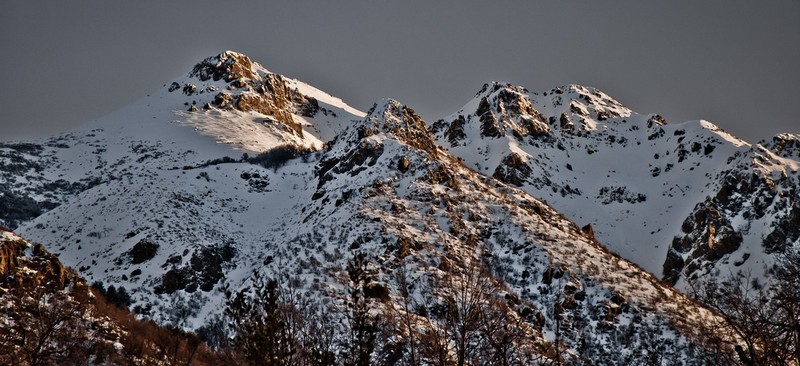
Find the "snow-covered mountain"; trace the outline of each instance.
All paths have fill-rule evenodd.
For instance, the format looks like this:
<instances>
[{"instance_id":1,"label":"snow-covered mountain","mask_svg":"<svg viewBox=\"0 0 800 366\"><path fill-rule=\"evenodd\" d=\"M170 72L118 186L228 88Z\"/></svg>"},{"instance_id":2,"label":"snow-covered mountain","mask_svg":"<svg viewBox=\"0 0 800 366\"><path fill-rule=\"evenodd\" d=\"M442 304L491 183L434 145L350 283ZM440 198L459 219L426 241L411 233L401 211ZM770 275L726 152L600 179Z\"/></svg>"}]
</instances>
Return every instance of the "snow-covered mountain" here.
<instances>
[{"instance_id":1,"label":"snow-covered mountain","mask_svg":"<svg viewBox=\"0 0 800 366\"><path fill-rule=\"evenodd\" d=\"M229 51L202 61L186 76L173 81L154 93L122 109L67 133L39 141L0 144L0 208L4 213L0 223L13 228L64 202L69 198L99 184L134 176L140 177L154 171L206 163L210 160L226 157L239 160L243 153L258 153L280 146L295 146L302 149L319 149L352 119L364 115L340 100L299 81L273 74L243 55Z\"/></svg>"},{"instance_id":2,"label":"snow-covered mountain","mask_svg":"<svg viewBox=\"0 0 800 366\"><path fill-rule=\"evenodd\" d=\"M800 227L797 223L800 198L797 191L799 162L797 148L800 135L780 134L772 140L752 145L733 136L707 121L693 121L669 125L659 115L639 115L599 90L575 85L560 87L541 93L531 93L518 86L493 83L485 85L461 110L433 124L432 129L439 143L475 170L517 187L551 205L579 225L591 224L598 239L619 255L683 288L687 285L681 278L725 275L742 271L761 277L772 262L770 254L792 245L799 245Z\"/></svg>"},{"instance_id":3,"label":"snow-covered mountain","mask_svg":"<svg viewBox=\"0 0 800 366\"><path fill-rule=\"evenodd\" d=\"M370 287L376 291L374 312L410 317L419 329L437 329L436 310L448 304L453 287L477 281L492 284L493 291L483 301L512 319L523 319L526 343L555 345L575 362L636 361L648 347L658 346L675 359L694 359L699 351L695 328L713 315L659 279L665 269L669 280L734 268L762 269L772 248L797 244L797 135L780 135L771 144L750 145L703 121L670 126L657 116L638 115L599 91L573 85L535 95L515 86L488 84L460 111L429 126L412 109L390 99L379 100L366 114L307 84L272 73L238 53L229 51L202 61L187 74L136 103L74 131L47 140L0 144L0 222L34 241L47 243L60 260L90 280L127 288L138 314L191 330L203 327L220 315L225 303L224 290L248 287L255 272L279 279L334 315L347 304L347 262L359 253L367 253ZM407 289L417 309L401 306ZM539 357L554 358L552 349L535 348Z\"/></svg>"}]
</instances>

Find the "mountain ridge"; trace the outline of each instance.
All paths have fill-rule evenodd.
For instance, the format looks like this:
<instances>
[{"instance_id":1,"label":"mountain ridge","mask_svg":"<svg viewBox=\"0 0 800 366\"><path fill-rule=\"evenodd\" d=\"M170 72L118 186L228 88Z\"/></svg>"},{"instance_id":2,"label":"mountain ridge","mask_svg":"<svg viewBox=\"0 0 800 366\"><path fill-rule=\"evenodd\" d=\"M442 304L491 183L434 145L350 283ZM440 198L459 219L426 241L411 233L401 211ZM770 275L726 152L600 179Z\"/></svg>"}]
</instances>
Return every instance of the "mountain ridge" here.
<instances>
[{"instance_id":1,"label":"mountain ridge","mask_svg":"<svg viewBox=\"0 0 800 366\"><path fill-rule=\"evenodd\" d=\"M775 225L774 247L796 246L797 196L788 189L797 181L797 137L789 134L774 138L769 147L754 147L703 121L670 126L658 115L638 115L599 90L570 84L539 94L511 85L488 83L459 112L428 125L408 106L390 99L379 100L367 113L356 111L334 97L298 81L273 74L239 53L225 52L198 63L190 73L130 107L76 131L36 143L0 145L4 207L26 202L21 212L4 209L1 221L36 241L58 243L59 258L91 279L128 288L137 314L185 329L200 329L222 314L224 291L252 286L255 272L290 279L310 300L335 310L346 305L346 258L366 252L371 285L389 300L374 300L377 311L392 312L406 290L396 278L406 276L415 302L431 308L412 316L421 328L434 330L443 325L431 313L447 301L448 284L471 281L474 275L503 288L494 309L524 320L536 343L563 345L568 358L610 360L614 352L630 358L656 341L680 359L697 351L699 335L691 329L715 316L658 279L662 273L680 286L685 276L711 277L748 252L747 268L757 268L771 260L758 241L727 245L728 233L741 232L741 216L752 211L756 226ZM650 334L663 328L655 338L636 338L605 352L600 346L614 343L618 333ZM616 240L616 232L642 226L652 225L631 240ZM729 201L715 179L732 176L726 190L742 194ZM665 186L668 178L680 171L690 185ZM644 215L655 207L672 215L667 226L659 216ZM756 174L758 185L741 186L746 173ZM754 193L766 197L759 207L746 198ZM591 334L591 350L580 350L585 334ZM652 248L640 243L653 235L661 239ZM670 209L687 192L694 198ZM599 158L616 165L605 169L594 161ZM703 250L719 243L723 251ZM309 151L300 156L285 149Z\"/></svg>"},{"instance_id":2,"label":"mountain ridge","mask_svg":"<svg viewBox=\"0 0 800 366\"><path fill-rule=\"evenodd\" d=\"M543 93L531 93L522 87L493 83L485 85L459 112L431 124L438 142L465 160L472 168L519 187L536 197L542 198L577 222L591 223L600 240L621 255L636 262L653 274L663 273L671 282L678 282L683 265L670 262L678 258L670 247L687 245L672 239L686 234L677 229L685 220L665 226L660 218L639 219L653 213L673 212L686 218L708 196L716 196L720 187L715 180L735 170L751 169L747 159L763 162L754 164L756 174L767 176L777 174L786 178L781 184L790 188L797 174L797 160L774 158L774 154L736 138L707 121L691 121L680 124L668 124L658 115L643 116L631 111L599 90L573 85L555 88ZM547 119L548 126L535 135L520 133L515 120L519 115L536 115L538 120ZM522 101L513 113L509 114L505 94ZM753 259L750 271L759 272L769 259ZM762 243L757 242L741 252L757 252ZM634 233L627 238L619 235L621 226ZM796 205L797 195L790 195L788 206ZM594 177L606 184L588 182L586 177ZM788 145L792 146L792 134L784 134ZM512 128L499 130L497 120ZM672 186L667 189L653 188L658 183ZM648 225L656 227L656 231L637 229ZM670 252L671 259L660 262L652 260L665 257ZM737 251L740 243L736 244L725 251ZM655 239L654 246L640 248ZM682 253L680 262L691 258ZM705 273L717 271L721 268L709 268ZM673 176L668 181L658 177ZM690 182L683 185L674 184L681 181ZM712 255L714 262L722 256ZM636 253L643 250L646 258ZM682 173L669 172L678 168ZM700 242L699 237L688 241ZM652 203L655 196L660 202ZM685 248L677 252L686 253Z\"/></svg>"}]
</instances>

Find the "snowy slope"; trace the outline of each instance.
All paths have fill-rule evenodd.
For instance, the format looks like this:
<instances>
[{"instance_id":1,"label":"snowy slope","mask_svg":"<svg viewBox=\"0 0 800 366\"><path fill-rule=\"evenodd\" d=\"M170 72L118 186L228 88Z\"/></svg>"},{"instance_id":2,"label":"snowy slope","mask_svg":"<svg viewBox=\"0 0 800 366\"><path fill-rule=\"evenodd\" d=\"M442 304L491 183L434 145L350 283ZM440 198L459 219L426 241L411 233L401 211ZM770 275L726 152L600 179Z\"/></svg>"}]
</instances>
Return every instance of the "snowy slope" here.
<instances>
[{"instance_id":1,"label":"snowy slope","mask_svg":"<svg viewBox=\"0 0 800 366\"><path fill-rule=\"evenodd\" d=\"M579 345L588 342L598 358L633 356L646 345L644 338L609 348L620 330L653 335L679 358L692 358L692 325L711 315L683 296L632 264L609 254L579 228L542 203L519 191L473 172L435 145L422 120L410 109L390 99L377 103L364 119L346 128L325 151L295 159L276 170L237 161L188 169L171 166L126 176L97 186L22 226L19 231L35 239L59 244L60 259L94 281L123 286L132 296L136 311L164 323L197 329L222 311L223 289L245 287L254 271L293 279L304 295L334 309L343 306L347 288L345 264L356 252L367 252L374 282L389 289L390 298L398 298L398 272L406 267L416 303L435 307L446 293L440 282L467 280L476 262L488 262L509 310L540 321L531 331L540 342L554 341L557 327L561 328L560 340L576 358ZM383 302L381 311L396 311L397 302ZM422 293L427 286L432 286L432 300Z\"/></svg>"},{"instance_id":2,"label":"snowy slope","mask_svg":"<svg viewBox=\"0 0 800 366\"><path fill-rule=\"evenodd\" d=\"M39 141L0 143L0 208L5 214L0 223L12 228L29 219L68 200L76 194L101 183L120 179L124 176L153 174L162 169L203 164L210 160L228 158L238 160L244 153L255 154L280 146L295 146L302 149L319 149L353 119L364 115L339 100L303 83L271 73L245 56L228 51L198 63L189 74L173 81L139 101L68 133Z\"/></svg>"},{"instance_id":3,"label":"snowy slope","mask_svg":"<svg viewBox=\"0 0 800 366\"><path fill-rule=\"evenodd\" d=\"M725 179L730 174L784 177L786 188L796 183L798 161L795 155L779 158L759 145L749 145L706 121L692 121L679 124L667 124L659 115L639 115L599 90L575 85L556 88L542 93L531 93L521 87L494 83L485 85L462 109L432 125L438 143L462 159L473 169L519 187L528 193L543 200L580 225L591 224L598 239L615 252L652 273L676 282L685 263L676 266L675 253L667 260L673 242L686 235L680 227L702 201L718 195ZM681 260L686 262L699 258L704 264L704 272L736 272L732 262L749 252L750 259L744 269L755 270L760 277L764 265L772 262L762 254L761 236L770 234L769 225L786 215L774 211L745 236L743 242L721 255L688 255L688 248L681 248ZM796 191L786 193L789 207L800 205ZM689 245L696 247L701 243L701 234ZM527 123L536 128L519 128ZM697 269L699 262L688 271Z\"/></svg>"}]
</instances>

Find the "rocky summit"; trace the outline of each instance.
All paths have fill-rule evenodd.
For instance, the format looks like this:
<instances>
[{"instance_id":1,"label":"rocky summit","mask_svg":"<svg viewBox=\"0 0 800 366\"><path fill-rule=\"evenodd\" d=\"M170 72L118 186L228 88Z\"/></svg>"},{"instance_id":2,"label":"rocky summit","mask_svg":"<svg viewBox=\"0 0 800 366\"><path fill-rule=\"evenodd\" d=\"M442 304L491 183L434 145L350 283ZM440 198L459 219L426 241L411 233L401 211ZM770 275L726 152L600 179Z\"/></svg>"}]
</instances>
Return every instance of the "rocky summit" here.
<instances>
[{"instance_id":1,"label":"rocky summit","mask_svg":"<svg viewBox=\"0 0 800 366\"><path fill-rule=\"evenodd\" d=\"M303 82L270 72L244 55L229 51L207 58L144 99L68 133L40 140L0 144L0 222L28 240L43 244L64 264L91 283L122 289L130 296L126 305L142 319L200 334L214 347L224 347L213 339L239 339L249 326L239 315L253 303L277 314L276 299L293 312L292 321L264 324L295 326L286 337L298 360L327 360L328 364L523 364L620 364L695 365L740 362L741 333L711 326L726 323L720 312L693 299L692 286L736 272L767 285L780 255L800 248L800 202L797 190L800 165L800 137L788 133L752 145L703 120L670 124L658 115L640 115L597 89L572 84L537 93L511 84L487 83L459 111L428 124L410 107L391 99L380 99L365 113ZM20 253L31 249L9 245L0 252L0 274L5 275ZM244 355L250 355L246 343L234 343Z\"/></svg>"}]
</instances>

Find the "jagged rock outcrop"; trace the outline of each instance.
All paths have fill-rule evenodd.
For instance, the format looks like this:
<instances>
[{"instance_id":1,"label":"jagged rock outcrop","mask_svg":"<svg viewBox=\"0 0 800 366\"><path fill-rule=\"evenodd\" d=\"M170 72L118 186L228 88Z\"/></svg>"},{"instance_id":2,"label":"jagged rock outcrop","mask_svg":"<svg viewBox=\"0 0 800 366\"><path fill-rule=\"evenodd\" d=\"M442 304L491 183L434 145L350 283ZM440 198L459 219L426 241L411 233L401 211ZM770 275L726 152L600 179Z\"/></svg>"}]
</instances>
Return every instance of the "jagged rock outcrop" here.
<instances>
[{"instance_id":1,"label":"jagged rock outcrop","mask_svg":"<svg viewBox=\"0 0 800 366\"><path fill-rule=\"evenodd\" d=\"M785 133L775 135L771 140L761 142L760 144L773 153L782 157L791 159L800 160L800 136L795 134Z\"/></svg>"},{"instance_id":2,"label":"jagged rock outcrop","mask_svg":"<svg viewBox=\"0 0 800 366\"><path fill-rule=\"evenodd\" d=\"M245 55L230 51L226 51L216 56L210 57L195 65L189 76L196 77L202 81L206 81L210 79L217 81L222 79L226 82L232 82L238 79L246 80L244 79L254 80L259 79L258 73L254 70L252 61Z\"/></svg>"},{"instance_id":3,"label":"jagged rock outcrop","mask_svg":"<svg viewBox=\"0 0 800 366\"><path fill-rule=\"evenodd\" d=\"M753 275L759 265L747 262L752 255L762 252L768 255L781 253L800 244L800 196L797 189L798 172L783 160L793 158L792 148L793 144L789 135L779 135L770 143L755 146L749 151L732 156L728 161L733 164L733 169L722 172L718 191L704 202L697 205L681 226L681 233L674 238L664 265L664 278L674 283L681 276L694 280L706 275L727 256L734 268L747 264L743 271ZM785 157L778 154L782 152L789 152Z\"/></svg>"},{"instance_id":4,"label":"jagged rock outcrop","mask_svg":"<svg viewBox=\"0 0 800 366\"><path fill-rule=\"evenodd\" d=\"M0 230L0 252L0 277L3 287L28 287L45 286L55 289L62 289L71 281L66 270L57 257L45 250L41 244L31 244L19 238L7 231Z\"/></svg>"},{"instance_id":5,"label":"jagged rock outcrop","mask_svg":"<svg viewBox=\"0 0 800 366\"><path fill-rule=\"evenodd\" d=\"M523 185L530 176L532 172L532 170L526 163L520 155L516 153L512 153L504 158L501 163L495 170L493 177L503 182L512 184L518 187Z\"/></svg>"},{"instance_id":6,"label":"jagged rock outcrop","mask_svg":"<svg viewBox=\"0 0 800 366\"><path fill-rule=\"evenodd\" d=\"M189 75L203 81L223 81L229 84L224 91L219 91L214 98L211 105L217 108L247 112L252 111L269 116L272 123L278 123L297 135L303 138L303 131L301 125L293 119L292 115L296 114L309 117L313 117L320 109L318 101L314 98L305 96L296 89L289 86L281 75L270 73L260 73L253 63L247 56L231 51L227 51L216 56L208 58L195 66L193 70ZM183 89L184 93L189 96L200 92L194 84L186 84ZM217 87L210 87L209 91L216 91ZM170 86L169 91L178 90Z\"/></svg>"},{"instance_id":7,"label":"jagged rock outcrop","mask_svg":"<svg viewBox=\"0 0 800 366\"><path fill-rule=\"evenodd\" d=\"M466 137L464 130L464 128L466 121L463 115L459 115L458 117L449 123L446 123L444 120L440 120L434 123L431 130L436 133L437 129L444 128L443 134L447 139L450 143L451 146L456 146L463 141Z\"/></svg>"},{"instance_id":8,"label":"jagged rock outcrop","mask_svg":"<svg viewBox=\"0 0 800 366\"><path fill-rule=\"evenodd\" d=\"M387 133L392 135L396 139L410 146L424 151L430 154L435 154L437 149L436 145L427 129L426 124L414 110L394 100L387 99L375 104L368 112L365 123L359 127L359 137L363 138L378 133Z\"/></svg>"},{"instance_id":9,"label":"jagged rock outcrop","mask_svg":"<svg viewBox=\"0 0 800 366\"><path fill-rule=\"evenodd\" d=\"M411 147L425 152L433 158L437 156L437 148L423 120L410 108L390 99L386 99L374 104L363 120L357 122L340 135L333 143L332 153L322 160L316 170L316 174L319 178L318 191L314 197L319 199L324 193L323 187L327 181L333 179L333 174L340 174L347 173L351 176L355 176L375 164L384 152L383 138L370 138L374 136L384 134ZM403 156L394 166L402 172L407 171L412 164L407 156Z\"/></svg>"},{"instance_id":10,"label":"jagged rock outcrop","mask_svg":"<svg viewBox=\"0 0 800 366\"><path fill-rule=\"evenodd\" d=\"M711 265L725 256L736 251L742 243L742 235L732 227L731 223L715 206L714 202L710 200L698 205L691 216L685 220L680 229L686 234L674 239L664 265L664 279L674 284L680 275L691 275L703 265ZM692 280L697 280L695 275Z\"/></svg>"},{"instance_id":11,"label":"jagged rock outcrop","mask_svg":"<svg viewBox=\"0 0 800 366\"><path fill-rule=\"evenodd\" d=\"M507 84L494 83L485 84L476 96L477 105L468 107L454 115L436 122L432 126L432 132L437 135L442 135L449 141L451 146L457 146L464 143L467 136L465 132L465 126L475 123L479 125L480 136L488 138L497 138L508 135L520 140L529 137L534 137L546 135L550 132L550 128L543 116L533 106L530 100L526 95L527 91L523 88Z\"/></svg>"},{"instance_id":12,"label":"jagged rock outcrop","mask_svg":"<svg viewBox=\"0 0 800 366\"><path fill-rule=\"evenodd\" d=\"M501 137L507 133L519 139L529 136L535 137L549 133L550 129L543 116L532 106L531 102L525 94L525 89L507 84L492 83L486 84L478 93L481 97L477 108L474 112L481 122L481 135L485 137Z\"/></svg>"}]
</instances>

